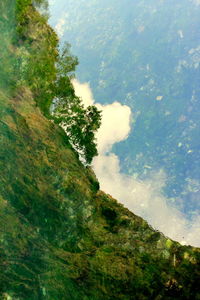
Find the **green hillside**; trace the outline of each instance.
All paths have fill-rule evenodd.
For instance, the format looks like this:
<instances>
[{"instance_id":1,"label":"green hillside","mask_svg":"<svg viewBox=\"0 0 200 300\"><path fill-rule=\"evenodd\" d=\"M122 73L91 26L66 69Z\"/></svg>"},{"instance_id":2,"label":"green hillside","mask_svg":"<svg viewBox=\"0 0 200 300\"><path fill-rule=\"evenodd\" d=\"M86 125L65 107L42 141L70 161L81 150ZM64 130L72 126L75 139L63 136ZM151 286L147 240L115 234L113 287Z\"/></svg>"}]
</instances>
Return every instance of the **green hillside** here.
<instances>
[{"instance_id":1,"label":"green hillside","mask_svg":"<svg viewBox=\"0 0 200 300\"><path fill-rule=\"evenodd\" d=\"M172 241L153 229L142 219L126 209L110 196L99 190L99 184L92 170L81 163L76 152L72 147L64 130L53 122L49 115L49 107L53 100L53 90L55 78L55 63L58 55L57 36L46 22L46 16L41 16L30 1L5 0L0 6L1 12L0 27L1 33L2 60L0 72L1 79L0 102L0 265L0 300L33 300L46 299L55 300L148 299L200 299L199 288L199 275L200 249L182 245Z\"/></svg>"}]
</instances>

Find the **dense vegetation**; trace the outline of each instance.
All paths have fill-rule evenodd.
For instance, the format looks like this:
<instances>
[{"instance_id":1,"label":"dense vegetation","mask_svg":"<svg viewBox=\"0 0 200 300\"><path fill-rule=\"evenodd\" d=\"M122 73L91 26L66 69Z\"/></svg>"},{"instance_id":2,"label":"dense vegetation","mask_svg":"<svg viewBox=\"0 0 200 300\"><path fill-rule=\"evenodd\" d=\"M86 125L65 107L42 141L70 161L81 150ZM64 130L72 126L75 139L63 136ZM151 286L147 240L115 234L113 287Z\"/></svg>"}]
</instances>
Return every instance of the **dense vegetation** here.
<instances>
[{"instance_id":1,"label":"dense vegetation","mask_svg":"<svg viewBox=\"0 0 200 300\"><path fill-rule=\"evenodd\" d=\"M17 0L15 5L15 1L11 1L12 3L11 9L7 7L9 0L2 4L2 11L9 10L9 25L5 36L5 40L1 43L4 66L1 70L0 76L4 79L4 87L9 85L12 90L16 92L21 87L28 86L32 92L37 105L45 116L63 127L72 145L84 159L86 163L90 163L92 159L97 153L95 134L100 125L101 116L96 107L92 106L84 108L82 101L76 96L70 80L73 76L73 73L78 62L77 58L70 54L70 45L66 44L63 49L59 50L59 42L56 34L47 23L48 14L46 10L47 2L42 0L35 1L27 0L28 1ZM36 10L36 6L43 13L41 14ZM2 25L2 32L5 30ZM7 48L3 49L6 44Z\"/></svg>"},{"instance_id":2,"label":"dense vegetation","mask_svg":"<svg viewBox=\"0 0 200 300\"><path fill-rule=\"evenodd\" d=\"M123 300L176 299L199 299L199 268L200 254L199 249L180 245L166 238L160 233L155 231L143 220L127 210L110 196L100 191L98 181L90 168L83 166L72 149L64 130L41 113L43 105L39 101L42 94L48 98L51 93L45 90L45 86L39 89L40 79L45 85L44 74L40 71L39 60L43 51L50 56L57 52L48 45L49 53L43 50L49 38L56 42L56 36L32 5L28 9L25 5L28 1L19 1L29 20L23 25L28 27L35 36L29 42L37 48L33 52L35 62L29 57L35 77L32 81L19 73L10 71L22 69L22 61L29 64L26 60L27 53L23 47L28 48L27 34L29 30L23 28L21 19L18 29L21 35L21 40L16 39L16 32L10 24L15 8L14 1L5 0L0 6L3 17L0 24L2 34L0 38L6 42L5 60L2 60L1 71L2 85L0 89L0 248L0 300L106 300L119 299ZM55 75L53 63L50 70L45 76L53 79ZM10 33L14 34L10 40L6 39ZM2 20L7 22L4 30ZM16 81L19 75L21 79Z\"/></svg>"},{"instance_id":3,"label":"dense vegetation","mask_svg":"<svg viewBox=\"0 0 200 300\"><path fill-rule=\"evenodd\" d=\"M16 15L17 30L16 35L16 46L18 53L18 73L20 77L17 85L25 85L29 86L42 112L47 116L49 116L49 111L54 95L54 83L56 79L56 65L58 54L58 39L55 33L46 23L47 20L46 15L42 15L36 11L35 7L32 3L32 0L22 1L24 0L17 0ZM38 4L46 3L43 1L34 1Z\"/></svg>"}]
</instances>

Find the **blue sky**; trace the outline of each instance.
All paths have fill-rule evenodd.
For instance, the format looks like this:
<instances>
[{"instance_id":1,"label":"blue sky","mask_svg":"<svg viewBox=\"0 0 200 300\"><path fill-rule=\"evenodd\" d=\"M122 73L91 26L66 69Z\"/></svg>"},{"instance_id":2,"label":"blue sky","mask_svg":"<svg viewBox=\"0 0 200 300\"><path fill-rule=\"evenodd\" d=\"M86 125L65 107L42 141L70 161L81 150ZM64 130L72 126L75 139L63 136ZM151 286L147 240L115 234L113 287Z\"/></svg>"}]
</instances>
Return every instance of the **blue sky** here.
<instances>
[{"instance_id":1,"label":"blue sky","mask_svg":"<svg viewBox=\"0 0 200 300\"><path fill-rule=\"evenodd\" d=\"M64 1L50 1L50 10L52 17L50 21L58 33L62 41L67 40L72 44L72 50L79 58L80 63L77 73L78 81L74 82L75 90L83 99L86 104L95 102L103 111L103 119L102 126L97 136L99 145L99 157L95 158L93 165L101 184L101 188L115 197L131 210L144 218L155 228L163 232L168 236L185 244L200 246L200 238L199 234L200 224L199 210L200 206L200 180L199 167L200 151L199 134L200 124L199 120L200 98L199 92L200 64L200 25L198 19L200 12L200 1L196 0L172 1L131 1L127 0L121 1L72 0Z\"/></svg>"}]
</instances>

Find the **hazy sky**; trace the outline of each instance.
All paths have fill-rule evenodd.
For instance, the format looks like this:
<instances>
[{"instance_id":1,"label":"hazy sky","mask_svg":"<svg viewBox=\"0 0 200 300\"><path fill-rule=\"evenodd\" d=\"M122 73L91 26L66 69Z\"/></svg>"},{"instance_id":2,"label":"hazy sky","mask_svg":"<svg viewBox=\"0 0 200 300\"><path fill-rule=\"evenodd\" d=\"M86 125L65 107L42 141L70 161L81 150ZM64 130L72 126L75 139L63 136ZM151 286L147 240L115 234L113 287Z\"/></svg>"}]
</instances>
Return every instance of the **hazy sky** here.
<instances>
[{"instance_id":1,"label":"hazy sky","mask_svg":"<svg viewBox=\"0 0 200 300\"><path fill-rule=\"evenodd\" d=\"M176 201L166 195L165 190L172 176L166 170L166 166L161 164L156 168L151 167L152 157L147 158L142 168L149 174L142 179L134 175L136 174L129 175L122 171L122 162L119 157L113 149L120 141L121 149L123 149L123 142L137 137L137 130L134 126L141 111L128 103L128 98L133 96L127 95L127 101L124 103L117 98L112 101L105 93L104 85L106 80L99 81L104 91L104 98L101 103L96 103L89 82L80 82L74 79L73 84L77 95L81 97L86 105L94 104L103 111L102 125L97 134L99 156L94 159L93 166L101 185L101 189L110 194L131 210L145 219L155 228L161 231L167 236L184 244L190 244L194 246L200 246L200 215L197 209L199 206L200 182L191 176L185 178L186 183L183 191L183 195L186 199L181 199L181 195L178 195ZM114 31L122 25L120 21L113 26L112 21L109 28L106 28L106 21L102 28L98 28L98 22L97 17L102 16L103 9L97 13L92 5L98 1L81 1L81 9L85 9L84 4L91 5L91 10L87 18L87 10L84 10L84 16L79 10L79 1L57 0L59 1L50 0L50 9L55 29L63 42L71 33L71 37L77 44L77 50L79 41L87 40L85 49L79 48L80 54L84 53L83 57L85 57L90 68L94 69L92 58L90 55L96 43L104 43L102 36L112 35ZM168 23L169 32L161 32L161 37L168 34L171 43L169 47L176 42L181 51L187 49L189 49L178 57L178 65L176 65L175 76L178 76L182 70L186 70L189 78L192 69L196 71L200 66L200 42L191 38L183 19L180 16L179 25L174 33L171 26ZM188 134L188 140L186 144L186 154L189 156L194 152L190 145L192 138L190 131L199 126L192 118L191 108L195 101L199 101L199 96L194 93L190 97L191 104L188 107L188 114L190 114L190 118L188 127L185 126L188 117L184 114L178 115L175 109L174 115L170 110L173 104L169 100L169 109L167 103L163 115L163 119L171 118L177 116L178 120L175 124L183 124L184 131L182 139L177 140L175 145L177 153L172 149L168 156L173 155L177 161L179 160L178 153L182 151L184 144L184 135ZM139 38L148 29L148 20L143 19L149 13L149 17L151 21L154 15L159 18L155 3L166 6L166 20L168 12L170 18L170 8L178 19L180 14L173 9L175 2L184 17L188 7L200 8L200 0L184 0L180 5L180 1L149 1L153 7L150 13L148 9L148 4L146 4L144 15L135 21L136 31ZM155 89L155 81L146 73L151 72L151 66L147 63L145 66L145 72L143 77L144 67L140 65L136 71L136 77L142 74L142 80L146 82L148 77L148 85L142 84L138 89L140 94L145 93L145 88L148 91ZM166 74L161 73L164 77L169 78L158 84L157 91L153 100L164 107L167 98L163 96L166 89L173 86L173 79ZM181 206L187 199L185 195L189 195L193 200L196 206L196 210L190 215L184 214ZM116 42L119 47L113 50L119 49L123 52L123 41L121 44L119 39L123 39L122 32L116 32ZM79 22L87 23L86 27L89 32L88 36L82 32L82 28L78 26ZM139 55L137 51L130 54L130 60ZM161 66L162 71L165 63L165 47ZM137 1L138 9L144 5L145 1ZM151 97L149 96L143 101L147 101L147 107L143 109L148 109ZM94 78L88 78L90 70L85 70L87 77L87 81L92 81ZM101 68L106 62L102 61L100 67L95 71L101 73ZM76 20L77 24L73 24L76 13L80 18ZM191 28L198 28L197 24L191 22ZM112 10L113 16L115 16L115 8L113 5ZM152 53L158 56L156 47ZM110 72L107 76L112 77L114 73ZM126 153L126 147L124 142L124 148L123 153ZM151 48L151 42L145 46ZM87 55L87 49L91 50L89 55ZM185 94L187 94L189 89L185 88ZM172 134L177 130L173 127ZM114 3L110 0L104 3ZM76 10L71 8L76 4ZM173 25L176 29L176 19ZM89 37L94 37L90 43ZM127 0L122 3L128 3L131 1ZM125 63L121 60L118 65ZM120 82L121 87L126 83ZM156 21L161 22L161 20L155 18ZM137 36L137 42L141 41ZM98 86L92 86L97 90ZM172 99L175 95L169 95ZM126 156L122 160L126 162ZM120 68L119 73L124 70ZM163 9L163 19L165 16ZM121 11L122 16L125 11ZM196 165L200 162L196 160ZM110 41L108 37L108 46ZM110 9L108 4L107 10ZM103 45L101 50L104 51ZM195 35L194 31L191 35ZM190 41L191 45L187 45ZM180 204L180 208L176 203ZM168 51L170 54L170 47Z\"/></svg>"}]
</instances>

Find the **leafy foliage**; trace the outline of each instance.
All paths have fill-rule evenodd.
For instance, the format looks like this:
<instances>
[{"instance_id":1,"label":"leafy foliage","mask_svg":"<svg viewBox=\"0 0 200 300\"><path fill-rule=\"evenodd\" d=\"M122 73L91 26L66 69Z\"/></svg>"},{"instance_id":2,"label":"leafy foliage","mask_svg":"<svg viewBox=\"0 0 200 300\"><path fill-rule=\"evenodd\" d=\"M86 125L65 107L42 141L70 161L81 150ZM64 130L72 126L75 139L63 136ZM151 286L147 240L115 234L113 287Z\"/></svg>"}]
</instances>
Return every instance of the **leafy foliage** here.
<instances>
[{"instance_id":1,"label":"leafy foliage","mask_svg":"<svg viewBox=\"0 0 200 300\"><path fill-rule=\"evenodd\" d=\"M95 139L95 133L100 126L101 114L95 106L90 106L85 109L80 98L75 95L73 87L70 80L73 76L73 72L78 62L77 58L70 54L70 44L65 44L59 60L57 65L58 75L55 92L56 92L56 100L54 104L53 114L55 122L61 124L65 130L72 144L79 154L85 158L86 163L91 163L93 157L97 155L97 151Z\"/></svg>"},{"instance_id":2,"label":"leafy foliage","mask_svg":"<svg viewBox=\"0 0 200 300\"><path fill-rule=\"evenodd\" d=\"M56 34L46 22L46 16L39 13L33 4L38 5L45 5L46 1L34 1L34 3L29 0L24 1L18 0L17 3L17 32L15 44L17 48L18 58L18 67L19 78L18 85L25 85L30 88L38 105L45 116L49 116L49 109L54 97L54 85L56 78L56 63L58 55L58 39Z\"/></svg>"},{"instance_id":3,"label":"leafy foliage","mask_svg":"<svg viewBox=\"0 0 200 300\"><path fill-rule=\"evenodd\" d=\"M42 7L44 11L46 5L46 1L35 1L27 0L25 1L17 0L17 35L15 40L15 44L17 56L16 71L18 75L18 79L17 86L25 85L29 87L32 92L37 104L45 116L52 118L56 123L61 125L65 130L73 147L85 158L86 163L91 163L92 159L97 153L97 149L95 139L95 133L99 127L101 118L100 113L94 105L84 109L81 99L76 96L70 80L74 77L74 72L78 62L78 58L70 54L70 45L66 42L59 56L59 45L56 33L50 28L46 22L46 14L42 15L36 10L34 5ZM53 113L51 117L50 110L51 106L53 109Z\"/></svg>"}]
</instances>

